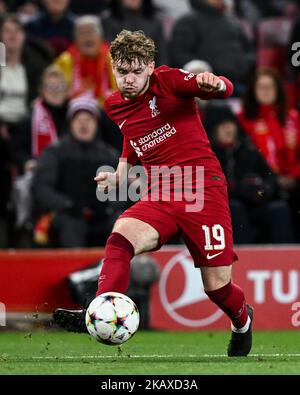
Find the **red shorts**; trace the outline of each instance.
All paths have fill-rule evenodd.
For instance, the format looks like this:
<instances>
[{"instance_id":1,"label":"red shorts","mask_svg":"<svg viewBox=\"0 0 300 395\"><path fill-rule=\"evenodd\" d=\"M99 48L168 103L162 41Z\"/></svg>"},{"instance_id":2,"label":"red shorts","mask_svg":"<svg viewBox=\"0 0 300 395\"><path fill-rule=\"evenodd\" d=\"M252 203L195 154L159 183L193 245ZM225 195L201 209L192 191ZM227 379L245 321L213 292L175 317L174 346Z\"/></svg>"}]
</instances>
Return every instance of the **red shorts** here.
<instances>
[{"instance_id":1,"label":"red shorts","mask_svg":"<svg viewBox=\"0 0 300 395\"><path fill-rule=\"evenodd\" d=\"M146 222L158 231L160 238L158 249L164 244L173 236L180 232L185 243L194 261L195 267L206 266L220 266L231 265L234 261L238 259L233 249L231 218L229 209L226 185L220 186L206 187L204 193L204 202L202 210L194 212L186 212L186 201L174 201L170 202L160 201L140 201L136 203L124 212L119 218L134 218Z\"/></svg>"}]
</instances>

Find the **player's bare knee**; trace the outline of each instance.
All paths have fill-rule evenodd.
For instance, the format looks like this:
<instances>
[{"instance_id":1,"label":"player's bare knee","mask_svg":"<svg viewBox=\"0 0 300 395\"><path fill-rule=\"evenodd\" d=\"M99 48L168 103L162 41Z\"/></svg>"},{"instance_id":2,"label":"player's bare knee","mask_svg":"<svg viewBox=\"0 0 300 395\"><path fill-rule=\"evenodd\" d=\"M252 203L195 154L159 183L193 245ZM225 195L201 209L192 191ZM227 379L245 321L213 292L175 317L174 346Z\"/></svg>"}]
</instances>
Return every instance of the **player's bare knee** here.
<instances>
[{"instance_id":1,"label":"player's bare knee","mask_svg":"<svg viewBox=\"0 0 300 395\"><path fill-rule=\"evenodd\" d=\"M150 251L156 248L158 244L158 238L154 235L151 236L147 238L143 237L136 243L135 254L136 255L141 254L141 253Z\"/></svg>"},{"instance_id":2,"label":"player's bare knee","mask_svg":"<svg viewBox=\"0 0 300 395\"><path fill-rule=\"evenodd\" d=\"M159 233L152 227L146 223L136 219L132 218L122 218L117 220L113 228L113 232L117 232L121 234L129 240L133 246L135 255L145 252L150 251L157 247L159 239Z\"/></svg>"}]
</instances>

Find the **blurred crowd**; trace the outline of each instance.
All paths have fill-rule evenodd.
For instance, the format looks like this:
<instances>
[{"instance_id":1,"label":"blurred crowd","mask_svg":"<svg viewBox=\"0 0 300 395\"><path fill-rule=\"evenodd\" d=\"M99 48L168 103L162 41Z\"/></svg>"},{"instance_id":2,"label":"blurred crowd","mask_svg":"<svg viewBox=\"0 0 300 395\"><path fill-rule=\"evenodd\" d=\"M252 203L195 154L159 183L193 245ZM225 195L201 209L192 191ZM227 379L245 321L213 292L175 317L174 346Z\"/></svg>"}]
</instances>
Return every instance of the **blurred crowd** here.
<instances>
[{"instance_id":1,"label":"blurred crowd","mask_svg":"<svg viewBox=\"0 0 300 395\"><path fill-rule=\"evenodd\" d=\"M0 67L0 248L79 247L104 245L114 221L131 202L99 202L96 198L93 178L101 164L116 167L122 147L122 137L117 126L103 112L103 101L116 87L111 68L109 56L109 44L122 29L141 30L153 38L157 46L156 64L182 68L195 74L206 70L229 77L235 85L234 95L229 100L206 102L196 98L198 110L227 179L235 244L268 243L294 243L300 241L300 68L292 65L292 57L297 58L292 44L300 41L300 0L8 0L0 0L0 40L6 47L6 67Z\"/></svg>"}]
</instances>

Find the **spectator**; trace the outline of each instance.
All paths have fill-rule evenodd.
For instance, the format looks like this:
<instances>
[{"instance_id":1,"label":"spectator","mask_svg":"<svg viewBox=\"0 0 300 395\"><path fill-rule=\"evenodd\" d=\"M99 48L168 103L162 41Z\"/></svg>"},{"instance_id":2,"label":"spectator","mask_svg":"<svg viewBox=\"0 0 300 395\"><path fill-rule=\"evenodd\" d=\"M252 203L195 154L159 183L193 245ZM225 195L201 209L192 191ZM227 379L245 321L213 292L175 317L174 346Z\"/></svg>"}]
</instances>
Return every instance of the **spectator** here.
<instances>
[{"instance_id":1,"label":"spectator","mask_svg":"<svg viewBox=\"0 0 300 395\"><path fill-rule=\"evenodd\" d=\"M43 0L43 2L45 9L38 14L35 18L26 25L26 29L28 33L46 40L51 46L53 50L54 56L57 56L68 48L71 44L73 40L74 17L68 10L70 0Z\"/></svg>"},{"instance_id":2,"label":"spectator","mask_svg":"<svg viewBox=\"0 0 300 395\"><path fill-rule=\"evenodd\" d=\"M22 25L15 16L9 16L4 19L0 28L0 37L6 48L6 67L1 68L0 93L1 98L0 105L0 118L7 123L14 123L25 117L27 109L27 99L29 92L29 87L30 83L25 65L22 62L22 56L25 40L25 34Z\"/></svg>"},{"instance_id":3,"label":"spectator","mask_svg":"<svg viewBox=\"0 0 300 395\"><path fill-rule=\"evenodd\" d=\"M50 59L46 52L40 51L37 45L34 46L25 41L26 37L23 27L15 15L9 15L4 18L0 27L0 39L4 44L6 48L6 67L1 68L0 91L1 100L0 103L0 117L9 127L24 118L28 110L28 105L37 94L38 83L39 77L42 71L47 65Z\"/></svg>"},{"instance_id":4,"label":"spectator","mask_svg":"<svg viewBox=\"0 0 300 395\"><path fill-rule=\"evenodd\" d=\"M154 4L159 7L163 9L166 14L174 20L179 18L181 16L189 11L190 11L190 7L189 2L188 0L171 0L173 1L167 0L154 0Z\"/></svg>"},{"instance_id":5,"label":"spectator","mask_svg":"<svg viewBox=\"0 0 300 395\"><path fill-rule=\"evenodd\" d=\"M39 96L35 101L31 112L26 118L15 126L15 133L12 141L13 161L19 170L19 174L25 173L28 166L31 170L35 165L38 158L46 146L54 142L63 135L67 129L67 121L66 117L68 92L64 75L58 66L52 65L45 69L41 79ZM118 126L113 123L107 116L104 111L100 111L100 121L99 137L109 145L113 146L120 154L122 149L122 136Z\"/></svg>"},{"instance_id":6,"label":"spectator","mask_svg":"<svg viewBox=\"0 0 300 395\"><path fill-rule=\"evenodd\" d=\"M287 9L297 2L297 0L267 0L269 1L261 0L252 0L252 3L256 6L260 13L261 18L267 18L271 17L282 16L286 14Z\"/></svg>"},{"instance_id":7,"label":"spectator","mask_svg":"<svg viewBox=\"0 0 300 395\"><path fill-rule=\"evenodd\" d=\"M259 22L261 18L261 14L258 8L254 3L252 0L236 0L234 6L234 10L236 15L240 18L249 22L252 26L256 26Z\"/></svg>"},{"instance_id":8,"label":"spectator","mask_svg":"<svg viewBox=\"0 0 300 395\"><path fill-rule=\"evenodd\" d=\"M157 10L154 6L151 0L111 0L109 12L103 14L102 21L104 32L106 40L110 42L114 40L117 34L121 32L122 29L126 29L131 31L142 30L155 41L158 50L157 53L156 63L159 65L166 63L166 47L162 23L157 14Z\"/></svg>"},{"instance_id":9,"label":"spectator","mask_svg":"<svg viewBox=\"0 0 300 395\"><path fill-rule=\"evenodd\" d=\"M35 6L36 8L40 0L0 0L0 15L1 13L1 12L6 13L6 12L13 13L19 13L19 9L20 10L25 6L26 8L28 4Z\"/></svg>"},{"instance_id":10,"label":"spectator","mask_svg":"<svg viewBox=\"0 0 300 395\"><path fill-rule=\"evenodd\" d=\"M290 204L297 229L297 233L300 229L299 218L300 203L300 122L299 113L294 109L287 109L286 100L283 85L279 77L273 70L265 69L261 69L256 72L254 77L250 84L244 100L243 111L238 115L243 128L250 137L257 148L261 153L272 170L278 174L281 187L285 190Z\"/></svg>"},{"instance_id":11,"label":"spectator","mask_svg":"<svg viewBox=\"0 0 300 395\"><path fill-rule=\"evenodd\" d=\"M18 17L22 24L26 24L27 23L32 19L37 16L39 12L39 8L36 1L32 0L25 0L19 6L17 10Z\"/></svg>"},{"instance_id":12,"label":"spectator","mask_svg":"<svg viewBox=\"0 0 300 395\"><path fill-rule=\"evenodd\" d=\"M32 247L32 211L33 203L31 190L36 165L36 161L46 146L56 141L67 128L66 115L66 102L67 92L66 85L63 74L57 66L49 66L44 72L41 79L39 96L34 102L32 111L27 115L25 119L15 125L14 129L14 133L11 140L12 154L12 161L18 170L18 174L14 181L12 189L12 198L14 210L14 225L16 232L16 247Z\"/></svg>"},{"instance_id":13,"label":"spectator","mask_svg":"<svg viewBox=\"0 0 300 395\"><path fill-rule=\"evenodd\" d=\"M254 77L249 85L243 104L243 111L238 115L242 126L265 159L272 170L280 175L282 184L292 184L298 179L300 179L300 120L298 112L294 109L287 109L286 100L283 84L276 72L270 69L261 69L256 72Z\"/></svg>"},{"instance_id":14,"label":"spectator","mask_svg":"<svg viewBox=\"0 0 300 395\"><path fill-rule=\"evenodd\" d=\"M114 149L96 139L99 112L96 100L82 97L73 100L69 106L68 115L70 122L70 134L66 135L62 140L47 147L40 158L38 163L34 186L35 195L37 202L44 211L51 211L55 214L52 226L61 247L83 247L89 245L103 245L110 231L115 218L115 214L112 204L108 202L99 202L96 198L96 192L94 177L99 166L106 165L115 167L119 158Z\"/></svg>"},{"instance_id":15,"label":"spectator","mask_svg":"<svg viewBox=\"0 0 300 395\"><path fill-rule=\"evenodd\" d=\"M0 0L0 18L1 16L1 15L6 13L7 11L7 6L6 1L2 0Z\"/></svg>"},{"instance_id":16,"label":"spectator","mask_svg":"<svg viewBox=\"0 0 300 395\"><path fill-rule=\"evenodd\" d=\"M7 204L9 200L11 187L11 167L10 169L11 160L8 147L8 142L6 138L5 139L6 127L4 130L0 120L0 184L1 188L0 199L0 249L7 247L8 219L7 214Z\"/></svg>"},{"instance_id":17,"label":"spectator","mask_svg":"<svg viewBox=\"0 0 300 395\"><path fill-rule=\"evenodd\" d=\"M31 169L36 160L41 154L47 145L55 142L66 131L67 127L66 113L67 109L66 101L67 97L67 88L63 73L57 66L50 66L44 70L41 80L39 96L34 102L32 112L22 121L15 126L15 134L12 142L13 148L13 159L18 168L20 173L26 172L28 165Z\"/></svg>"},{"instance_id":18,"label":"spectator","mask_svg":"<svg viewBox=\"0 0 300 395\"><path fill-rule=\"evenodd\" d=\"M300 1L298 0L288 0L286 5L285 12L285 16L289 18L295 19L299 13L300 9Z\"/></svg>"},{"instance_id":19,"label":"spectator","mask_svg":"<svg viewBox=\"0 0 300 395\"><path fill-rule=\"evenodd\" d=\"M280 192L275 174L271 172L263 158L249 142L239 128L236 118L228 107L219 107L211 110L207 115L213 143L212 147L218 158L228 182L228 189L233 228L234 242L238 244L246 244L258 242L271 243L290 243L294 242L291 217L287 203L279 197Z\"/></svg>"},{"instance_id":20,"label":"spectator","mask_svg":"<svg viewBox=\"0 0 300 395\"><path fill-rule=\"evenodd\" d=\"M102 40L102 33L99 19L94 16L84 16L78 18L75 24L75 44L71 46L68 50L64 52L56 59L55 63L60 67L64 74L67 82L70 88L71 97L79 96L87 92L91 92L101 105L106 96L108 96L115 87L115 83L111 68L109 53L109 45Z\"/></svg>"},{"instance_id":21,"label":"spectator","mask_svg":"<svg viewBox=\"0 0 300 395\"><path fill-rule=\"evenodd\" d=\"M234 16L228 15L225 11L225 5L224 0L189 0L194 9L194 11L181 18L176 22L170 44L170 55L173 66L177 67L181 67L188 62L196 58L207 61L211 66L217 75L224 75L230 78L234 82L236 95L242 92L245 79L254 65L255 58L252 47L238 20Z\"/></svg>"},{"instance_id":22,"label":"spectator","mask_svg":"<svg viewBox=\"0 0 300 395\"><path fill-rule=\"evenodd\" d=\"M86 1L78 0L72 0L70 5L72 12L73 12L77 15L85 15L89 14L93 15L101 13L104 10L108 8L110 0L100 0L102 1L94 0L84 0Z\"/></svg>"}]
</instances>

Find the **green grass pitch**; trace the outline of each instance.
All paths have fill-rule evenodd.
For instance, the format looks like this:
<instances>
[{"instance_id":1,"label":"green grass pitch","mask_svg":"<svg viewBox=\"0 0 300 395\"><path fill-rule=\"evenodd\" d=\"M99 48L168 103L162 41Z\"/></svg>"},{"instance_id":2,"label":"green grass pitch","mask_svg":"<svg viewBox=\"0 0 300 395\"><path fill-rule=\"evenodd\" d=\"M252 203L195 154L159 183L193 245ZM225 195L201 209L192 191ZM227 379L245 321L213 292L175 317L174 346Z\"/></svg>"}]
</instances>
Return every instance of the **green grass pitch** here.
<instances>
[{"instance_id":1,"label":"green grass pitch","mask_svg":"<svg viewBox=\"0 0 300 395\"><path fill-rule=\"evenodd\" d=\"M139 331L135 337L121 347L102 345L91 339L88 335L49 331L38 331L27 334L19 332L0 332L0 374L94 374L98 375L131 374L168 374L258 374L262 375L271 374L300 374L300 349L299 332L255 332L252 353L246 358L228 358L225 354L229 337L229 332L147 332Z\"/></svg>"}]
</instances>

